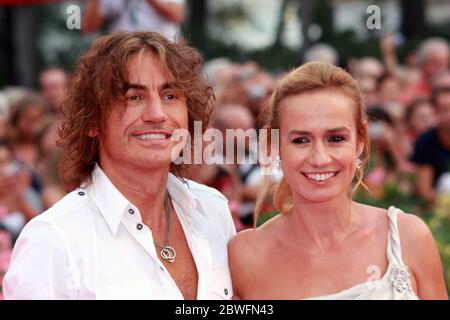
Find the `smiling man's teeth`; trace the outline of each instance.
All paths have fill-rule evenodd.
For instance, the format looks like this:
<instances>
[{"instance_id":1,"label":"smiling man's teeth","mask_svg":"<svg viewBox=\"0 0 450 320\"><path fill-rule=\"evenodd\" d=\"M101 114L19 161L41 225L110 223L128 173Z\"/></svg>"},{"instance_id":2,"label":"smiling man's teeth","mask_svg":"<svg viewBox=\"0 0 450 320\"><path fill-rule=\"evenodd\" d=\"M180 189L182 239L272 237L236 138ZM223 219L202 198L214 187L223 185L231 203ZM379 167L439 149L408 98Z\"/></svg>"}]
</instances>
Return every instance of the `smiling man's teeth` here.
<instances>
[{"instance_id":1,"label":"smiling man's teeth","mask_svg":"<svg viewBox=\"0 0 450 320\"><path fill-rule=\"evenodd\" d=\"M151 134L145 134L136 136L136 138L143 140L156 139L166 139L166 135L161 133L153 133Z\"/></svg>"},{"instance_id":2,"label":"smiling man's teeth","mask_svg":"<svg viewBox=\"0 0 450 320\"><path fill-rule=\"evenodd\" d=\"M316 181L324 181L329 179L333 177L337 174L335 171L334 173L318 174L304 174L310 179Z\"/></svg>"}]
</instances>

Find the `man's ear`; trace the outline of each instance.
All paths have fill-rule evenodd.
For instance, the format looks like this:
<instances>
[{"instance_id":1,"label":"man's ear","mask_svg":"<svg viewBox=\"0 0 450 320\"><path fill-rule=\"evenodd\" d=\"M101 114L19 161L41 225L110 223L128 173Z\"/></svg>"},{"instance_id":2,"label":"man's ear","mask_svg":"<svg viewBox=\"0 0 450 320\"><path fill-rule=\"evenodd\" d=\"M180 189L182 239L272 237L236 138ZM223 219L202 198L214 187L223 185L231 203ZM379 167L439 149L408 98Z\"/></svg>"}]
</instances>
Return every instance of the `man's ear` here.
<instances>
[{"instance_id":1,"label":"man's ear","mask_svg":"<svg viewBox=\"0 0 450 320\"><path fill-rule=\"evenodd\" d=\"M98 128L92 128L94 129L90 129L88 132L88 136L92 138L96 137L97 135L98 137L99 132Z\"/></svg>"}]
</instances>

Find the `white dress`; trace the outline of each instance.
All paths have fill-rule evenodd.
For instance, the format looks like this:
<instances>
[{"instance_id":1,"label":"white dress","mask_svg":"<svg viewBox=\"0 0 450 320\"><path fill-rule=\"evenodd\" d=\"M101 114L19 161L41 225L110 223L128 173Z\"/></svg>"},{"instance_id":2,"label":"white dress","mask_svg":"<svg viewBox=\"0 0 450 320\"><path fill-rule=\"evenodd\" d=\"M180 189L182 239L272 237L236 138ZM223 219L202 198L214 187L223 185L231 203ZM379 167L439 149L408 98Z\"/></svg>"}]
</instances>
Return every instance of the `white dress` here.
<instances>
[{"instance_id":1,"label":"white dress","mask_svg":"<svg viewBox=\"0 0 450 320\"><path fill-rule=\"evenodd\" d=\"M313 297L307 299L326 300L418 300L417 296L414 292L411 286L410 275L407 267L404 263L402 259L400 240L397 221L397 214L403 212L391 205L388 210L389 224L389 229L387 245L387 252L388 266L386 274L379 280L365 282L352 287L343 291L329 295Z\"/></svg>"}]
</instances>

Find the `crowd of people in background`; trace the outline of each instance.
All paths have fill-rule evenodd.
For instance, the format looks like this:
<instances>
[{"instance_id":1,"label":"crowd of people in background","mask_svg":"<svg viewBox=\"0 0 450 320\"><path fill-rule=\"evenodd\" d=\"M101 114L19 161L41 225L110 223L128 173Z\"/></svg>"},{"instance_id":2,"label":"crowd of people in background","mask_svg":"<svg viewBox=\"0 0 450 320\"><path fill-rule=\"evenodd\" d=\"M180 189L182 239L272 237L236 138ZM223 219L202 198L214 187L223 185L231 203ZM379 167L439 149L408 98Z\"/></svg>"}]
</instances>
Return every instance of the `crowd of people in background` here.
<instances>
[{"instance_id":1,"label":"crowd of people in background","mask_svg":"<svg viewBox=\"0 0 450 320\"><path fill-rule=\"evenodd\" d=\"M450 192L450 47L446 40L435 38L427 39L401 63L397 61L393 37L386 37L381 42L382 61L373 57L349 58L344 67L356 78L364 95L369 119L368 130L372 145L372 162L365 176L364 183L376 196L377 188L383 181L396 181L402 173L413 175L415 183L410 191L431 205L439 192ZM62 69L53 67L41 71L39 78L39 90L13 87L0 88L0 284L7 269L12 247L25 224L34 217L50 207L67 193L58 177L58 162L61 150L57 143L58 137L57 133L58 119L62 111L68 72ZM216 101L212 124L218 130L261 128L261 108L270 96L280 74L273 74L253 61L235 62L225 58L214 58L205 63L204 72L214 91ZM207 164L193 165L186 177L218 189L229 199L229 205L238 231L253 226L253 211L264 177L259 164ZM311 47L305 55L305 61L324 61L336 64L340 61L337 51L325 44L318 44ZM250 144L246 144L243 154L250 158L257 156ZM273 175L274 182L280 179L282 173Z\"/></svg>"}]
</instances>

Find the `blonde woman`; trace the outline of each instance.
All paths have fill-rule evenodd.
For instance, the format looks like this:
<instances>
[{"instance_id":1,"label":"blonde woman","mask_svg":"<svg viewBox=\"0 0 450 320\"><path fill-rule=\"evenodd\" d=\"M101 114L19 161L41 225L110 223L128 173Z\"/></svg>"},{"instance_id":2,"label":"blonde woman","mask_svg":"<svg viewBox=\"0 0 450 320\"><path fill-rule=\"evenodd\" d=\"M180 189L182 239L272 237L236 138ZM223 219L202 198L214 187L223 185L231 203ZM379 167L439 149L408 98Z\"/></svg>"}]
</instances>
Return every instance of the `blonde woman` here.
<instances>
[{"instance_id":1,"label":"blonde woman","mask_svg":"<svg viewBox=\"0 0 450 320\"><path fill-rule=\"evenodd\" d=\"M440 299L447 299L441 262L434 240L428 228L417 216L404 213L393 206L386 210L354 202L351 197L352 191L360 184L364 165L368 162L369 146L365 113L360 91L354 79L342 69L329 64L315 62L306 64L286 75L279 83L270 100L268 112L267 128L279 129L281 166L284 176L273 196L274 205L281 213L257 229L243 231L229 242L229 260L235 296L242 299Z\"/></svg>"}]
</instances>

